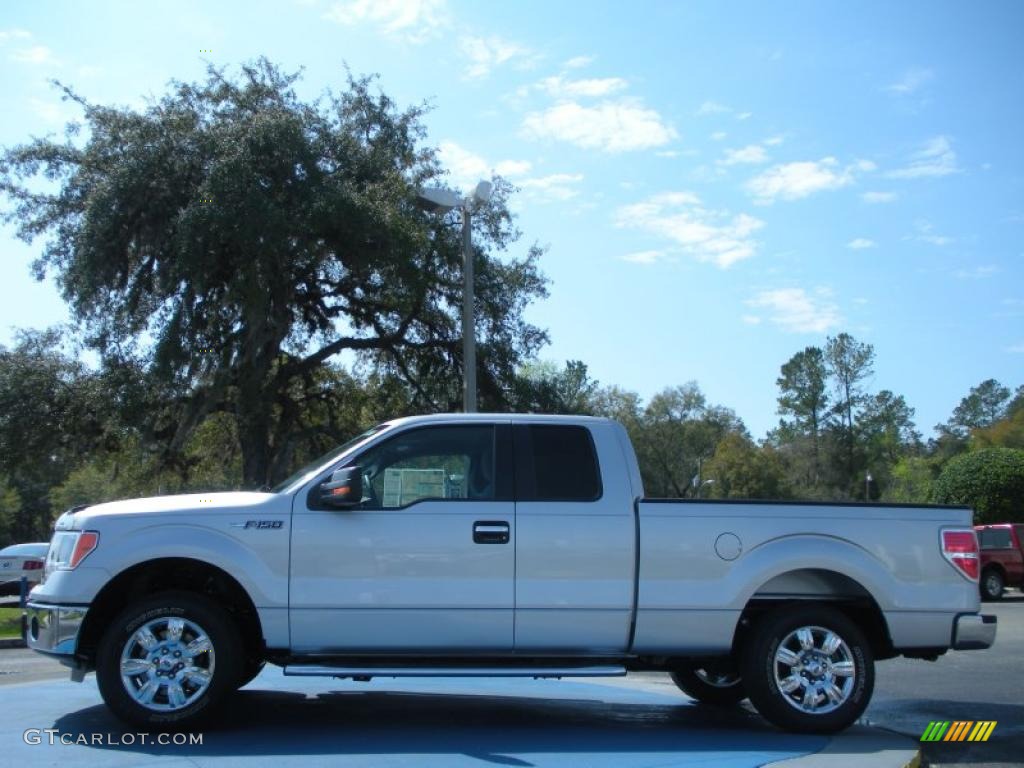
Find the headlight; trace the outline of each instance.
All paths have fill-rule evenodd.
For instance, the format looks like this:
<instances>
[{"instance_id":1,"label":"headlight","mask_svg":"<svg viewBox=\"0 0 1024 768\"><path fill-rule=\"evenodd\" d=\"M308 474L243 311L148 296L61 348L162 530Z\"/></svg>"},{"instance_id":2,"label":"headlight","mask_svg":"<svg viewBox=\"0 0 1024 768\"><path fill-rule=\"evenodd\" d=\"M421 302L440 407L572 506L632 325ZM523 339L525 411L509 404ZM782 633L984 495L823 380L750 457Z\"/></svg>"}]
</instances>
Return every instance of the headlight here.
<instances>
[{"instance_id":1,"label":"headlight","mask_svg":"<svg viewBox=\"0 0 1024 768\"><path fill-rule=\"evenodd\" d=\"M47 555L44 574L48 575L55 570L68 570L73 569L87 557L98 545L99 533L95 531L57 531L51 540Z\"/></svg>"}]
</instances>

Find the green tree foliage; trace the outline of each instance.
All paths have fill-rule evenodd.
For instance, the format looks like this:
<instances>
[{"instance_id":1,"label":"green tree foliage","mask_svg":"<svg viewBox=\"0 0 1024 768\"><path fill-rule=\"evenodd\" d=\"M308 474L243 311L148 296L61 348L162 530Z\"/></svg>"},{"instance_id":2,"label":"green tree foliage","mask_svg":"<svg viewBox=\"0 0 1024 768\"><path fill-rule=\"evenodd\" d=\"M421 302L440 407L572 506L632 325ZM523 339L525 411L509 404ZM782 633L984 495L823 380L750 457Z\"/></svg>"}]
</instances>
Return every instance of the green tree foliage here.
<instances>
[{"instance_id":1,"label":"green tree foliage","mask_svg":"<svg viewBox=\"0 0 1024 768\"><path fill-rule=\"evenodd\" d=\"M882 500L903 503L928 503L932 497L932 489L940 465L935 460L920 456L903 456L889 469L889 479L882 496Z\"/></svg>"},{"instance_id":2,"label":"green tree foliage","mask_svg":"<svg viewBox=\"0 0 1024 768\"><path fill-rule=\"evenodd\" d=\"M438 183L441 171L431 149L423 147L422 109L400 110L365 79L349 79L347 90L307 105L297 98L293 86L299 75L285 75L263 58L234 81L212 65L205 83L173 83L171 92L142 111L92 104L65 85L60 88L83 109L88 138L76 145L73 125L65 142L37 139L9 150L0 159L0 188L16 205L5 217L26 241L49 234L35 269L39 277L53 273L87 338L110 368L141 370L162 408L155 436L169 455L180 453L197 427L213 412L233 415L241 447L243 482L258 486L286 474L287 455L306 428L293 420L323 363L342 352L358 356L376 375L405 381L419 410L449 409L457 401L461 364L460 322L462 246L454 212L445 218L422 211L415 202L418 187ZM492 252L507 249L519 236L506 206L510 186L498 180L493 200L473 212L481 402L500 402L519 365L547 339L544 332L523 320L523 308L547 289L536 265L540 251L531 247L522 258L497 259ZM61 185L55 193L40 193L23 181L41 173Z\"/></svg>"},{"instance_id":3,"label":"green tree foliage","mask_svg":"<svg viewBox=\"0 0 1024 768\"><path fill-rule=\"evenodd\" d=\"M528 363L522 366L515 380L509 406L515 412L562 414L588 414L592 412L594 397L599 385L589 377L587 367L582 361L570 360L561 370L554 363L537 361Z\"/></svg>"},{"instance_id":4,"label":"green tree foliage","mask_svg":"<svg viewBox=\"0 0 1024 768\"><path fill-rule=\"evenodd\" d=\"M704 476L711 481L703 495L711 498L776 499L791 497L792 492L788 485L782 460L777 451L769 446L759 447L741 433L732 432L725 435L717 444L713 457L703 467Z\"/></svg>"},{"instance_id":5,"label":"green tree foliage","mask_svg":"<svg viewBox=\"0 0 1024 768\"><path fill-rule=\"evenodd\" d=\"M781 374L776 383L779 388L778 413L783 416L778 437L788 446L794 467L800 475L801 484L810 488L818 487L822 481L822 449L823 433L826 429L830 403L828 394L826 361L823 351L816 347L808 347L796 354L781 367Z\"/></svg>"},{"instance_id":6,"label":"green tree foliage","mask_svg":"<svg viewBox=\"0 0 1024 768\"><path fill-rule=\"evenodd\" d=\"M859 472L857 452L856 422L868 396L862 383L873 374L874 352L872 345L858 342L847 333L841 333L837 336L828 338L825 349L825 356L828 373L832 381L835 395L832 411L835 418L833 428L843 453L838 457L839 483L840 487L845 484L847 493L856 496L855 483L859 483Z\"/></svg>"},{"instance_id":7,"label":"green tree foliage","mask_svg":"<svg viewBox=\"0 0 1024 768\"><path fill-rule=\"evenodd\" d=\"M945 424L939 425L937 429L965 441L973 429L981 429L989 426L1004 416L1011 394L1010 390L994 379L987 379L971 389L967 396L962 399L955 409L951 417Z\"/></svg>"},{"instance_id":8,"label":"green tree foliage","mask_svg":"<svg viewBox=\"0 0 1024 768\"><path fill-rule=\"evenodd\" d=\"M62 335L57 329L43 332L21 332L13 349L0 347L0 476L19 501L5 506L10 535L20 541L37 540L48 536L50 513L47 492L51 487L62 482L81 456L102 449L113 440L109 426L118 402L117 394L101 376L91 372L60 349Z\"/></svg>"},{"instance_id":9,"label":"green tree foliage","mask_svg":"<svg viewBox=\"0 0 1024 768\"><path fill-rule=\"evenodd\" d=\"M653 397L644 411L637 449L646 492L651 496L668 497L695 496L703 477L702 464L711 458L719 441L730 432L746 433L744 425L732 410L721 406L709 405L695 382L664 390Z\"/></svg>"},{"instance_id":10,"label":"green tree foliage","mask_svg":"<svg viewBox=\"0 0 1024 768\"><path fill-rule=\"evenodd\" d=\"M1024 408L1016 408L1008 415L986 427L978 428L971 431L970 444L972 448L979 448L998 447L1024 449Z\"/></svg>"},{"instance_id":11,"label":"green tree foliage","mask_svg":"<svg viewBox=\"0 0 1024 768\"><path fill-rule=\"evenodd\" d=\"M0 477L0 549L11 544L20 542L17 526L22 514L21 500L17 491L4 479Z\"/></svg>"},{"instance_id":12,"label":"green tree foliage","mask_svg":"<svg viewBox=\"0 0 1024 768\"><path fill-rule=\"evenodd\" d=\"M1001 448L988 448L963 454L952 459L946 464L933 487L933 499L940 503L969 504L975 511L975 522L980 523L1011 522L1024 522L1024 450Z\"/></svg>"}]
</instances>

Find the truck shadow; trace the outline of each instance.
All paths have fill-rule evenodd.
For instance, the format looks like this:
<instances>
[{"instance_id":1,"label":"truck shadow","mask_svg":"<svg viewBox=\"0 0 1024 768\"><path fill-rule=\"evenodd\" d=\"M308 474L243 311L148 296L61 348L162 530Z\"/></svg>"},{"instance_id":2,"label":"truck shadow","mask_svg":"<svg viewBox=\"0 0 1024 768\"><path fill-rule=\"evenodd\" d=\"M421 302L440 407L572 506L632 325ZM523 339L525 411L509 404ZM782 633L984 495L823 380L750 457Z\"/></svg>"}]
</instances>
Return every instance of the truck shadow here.
<instances>
[{"instance_id":1,"label":"truck shadow","mask_svg":"<svg viewBox=\"0 0 1024 768\"><path fill-rule=\"evenodd\" d=\"M91 745L89 749L181 757L359 755L459 755L499 765L534 766L520 754L582 754L723 753L733 760L749 755L751 765L819 751L828 741L825 737L789 734L773 729L750 709L721 710L695 705L680 696L680 704L644 704L586 699L552 699L488 695L374 691L331 691L309 696L301 693L247 689L239 692L215 726L204 730L202 745ZM126 729L104 706L94 706L60 717L53 726L72 739L95 733L127 734L139 729Z\"/></svg>"}]
</instances>

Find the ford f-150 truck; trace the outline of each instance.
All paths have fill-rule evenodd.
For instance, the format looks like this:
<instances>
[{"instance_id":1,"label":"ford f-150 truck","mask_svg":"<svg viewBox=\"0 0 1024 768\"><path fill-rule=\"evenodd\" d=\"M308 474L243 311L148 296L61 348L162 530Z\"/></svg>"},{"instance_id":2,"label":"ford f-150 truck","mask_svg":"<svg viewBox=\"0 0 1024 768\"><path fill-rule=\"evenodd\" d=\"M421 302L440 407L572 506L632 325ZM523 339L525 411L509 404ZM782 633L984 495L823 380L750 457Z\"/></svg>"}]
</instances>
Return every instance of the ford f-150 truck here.
<instances>
[{"instance_id":1,"label":"ford f-150 truck","mask_svg":"<svg viewBox=\"0 0 1024 768\"><path fill-rule=\"evenodd\" d=\"M269 492L210 493L119 501L68 510L57 520L41 583L30 594L28 642L36 650L61 657L76 681L94 669L100 693L113 712L130 723L153 727L195 727L270 661L289 675L322 675L363 680L378 676L621 676L629 670L664 670L694 699L721 705L748 699L763 716L784 729L821 733L845 728L864 711L873 690L875 661L900 655L933 660L949 649L983 649L994 643L996 617L979 615L978 546L969 508L645 499L636 457L623 426L602 418L471 414L404 418L377 426L308 466Z\"/></svg>"}]
</instances>

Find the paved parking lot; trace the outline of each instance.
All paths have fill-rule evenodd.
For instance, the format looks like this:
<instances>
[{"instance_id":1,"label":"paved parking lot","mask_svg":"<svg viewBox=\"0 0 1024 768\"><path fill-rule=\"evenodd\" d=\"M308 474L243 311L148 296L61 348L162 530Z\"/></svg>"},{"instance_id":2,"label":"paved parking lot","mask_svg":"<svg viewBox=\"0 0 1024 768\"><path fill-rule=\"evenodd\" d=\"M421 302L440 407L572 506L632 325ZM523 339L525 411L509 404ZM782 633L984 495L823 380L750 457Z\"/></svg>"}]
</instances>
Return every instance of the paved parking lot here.
<instances>
[{"instance_id":1,"label":"paved parking lot","mask_svg":"<svg viewBox=\"0 0 1024 768\"><path fill-rule=\"evenodd\" d=\"M321 764L348 766L467 766L471 765L572 766L753 766L813 754L830 744L827 737L790 735L773 729L748 710L722 713L695 706L682 696L640 679L617 685L586 682L514 680L375 680L369 683L312 679L286 679L277 669L267 670L238 695L221 725L204 733L202 745L173 746L135 744L49 744L47 733L38 734L41 744L26 744L24 729L56 728L70 743L99 732L123 741L127 734L100 703L92 676L82 685L53 681L7 686L2 693L16 697L19 705L0 727L7 764L47 764L59 761L62 766L125 766L139 764L246 767ZM880 746L867 728L848 734L844 749L859 753ZM889 738L886 744L904 749L884 765L903 765L914 753L911 741ZM859 755L847 754L851 765Z\"/></svg>"},{"instance_id":2,"label":"paved parking lot","mask_svg":"<svg viewBox=\"0 0 1024 768\"><path fill-rule=\"evenodd\" d=\"M865 719L874 728L854 728L840 740L780 733L747 709L723 712L693 705L663 675L641 674L622 679L587 681L479 680L446 679L350 681L284 678L279 669L268 669L239 693L221 725L204 733L203 745L109 744L47 745L48 734L40 733L41 744L25 744L24 730L53 728L72 741L99 733L121 741L126 731L103 707L91 675L82 686L68 682L65 670L52 661L26 650L0 650L0 697L18 704L9 708L0 728L6 763L114 766L159 763L198 766L306 765L330 760L331 765L416 766L510 765L515 766L752 766L804 757L804 765L870 765L903 765L929 720L998 720L989 744L929 744L925 751L925 764L1020 765L1024 731L1020 668L1024 653L1024 597L1014 592L1008 600L984 608L1000 616L998 644L988 651L950 654L935 663L897 659L880 664L875 697ZM885 736L895 730L911 738Z\"/></svg>"}]
</instances>

